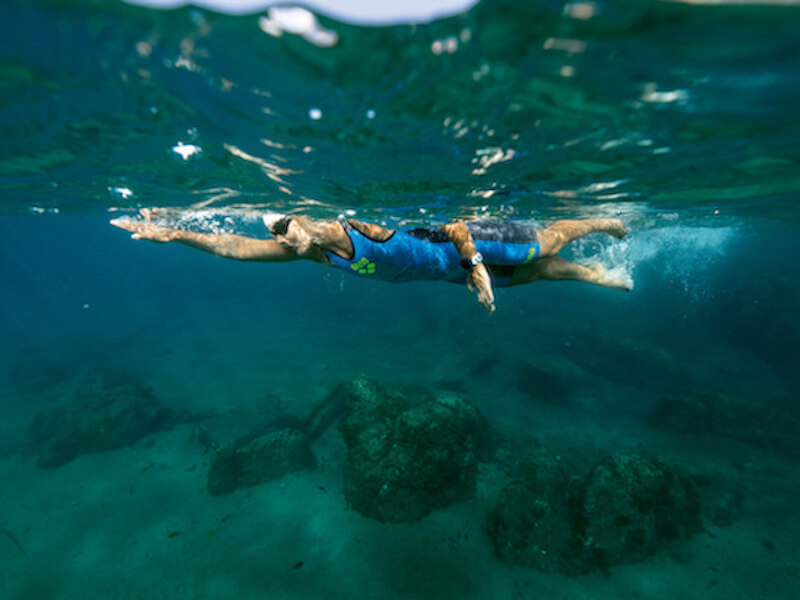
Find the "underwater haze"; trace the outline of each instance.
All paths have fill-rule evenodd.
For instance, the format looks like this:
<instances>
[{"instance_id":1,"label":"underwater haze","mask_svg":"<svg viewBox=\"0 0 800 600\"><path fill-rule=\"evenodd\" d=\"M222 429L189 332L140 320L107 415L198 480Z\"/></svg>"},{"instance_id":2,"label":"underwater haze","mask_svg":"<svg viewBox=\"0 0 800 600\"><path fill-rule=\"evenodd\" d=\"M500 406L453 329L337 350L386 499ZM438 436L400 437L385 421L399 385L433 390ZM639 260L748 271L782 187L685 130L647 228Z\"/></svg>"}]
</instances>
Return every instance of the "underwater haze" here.
<instances>
[{"instance_id":1,"label":"underwater haze","mask_svg":"<svg viewBox=\"0 0 800 600\"><path fill-rule=\"evenodd\" d=\"M222 3L161 8L113 0L2 0L0 12L0 598L507 598L792 599L800 590L800 282L800 5L796 2L485 0L461 9L449 1L442 14L394 15L384 24L335 4L239 10ZM581 264L597 263L635 284L629 293L572 282L542 282L495 291L497 311L489 316L464 286L434 282L386 284L309 262L274 264L231 261L175 244L139 242L108 222L117 217L136 219L144 207L160 207L168 225L194 231L270 237L261 217L275 213L358 219L398 228L436 226L458 219L509 220L543 228L558 219L620 218L631 232L620 240L596 233L569 246L562 255Z\"/></svg>"}]
</instances>

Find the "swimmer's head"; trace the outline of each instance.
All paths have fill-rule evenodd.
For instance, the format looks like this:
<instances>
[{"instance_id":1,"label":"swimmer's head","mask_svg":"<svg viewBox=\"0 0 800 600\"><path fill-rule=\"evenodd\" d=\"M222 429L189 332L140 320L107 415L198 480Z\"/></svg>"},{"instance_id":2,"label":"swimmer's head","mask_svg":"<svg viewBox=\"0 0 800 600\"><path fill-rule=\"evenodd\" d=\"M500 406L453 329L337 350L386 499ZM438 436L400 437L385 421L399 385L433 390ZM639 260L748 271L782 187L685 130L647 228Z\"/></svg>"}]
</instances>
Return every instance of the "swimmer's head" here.
<instances>
[{"instance_id":1,"label":"swimmer's head","mask_svg":"<svg viewBox=\"0 0 800 600\"><path fill-rule=\"evenodd\" d=\"M262 221L269 231L272 232L273 224L288 217L287 216L279 213L270 213L262 215Z\"/></svg>"},{"instance_id":2,"label":"swimmer's head","mask_svg":"<svg viewBox=\"0 0 800 600\"><path fill-rule=\"evenodd\" d=\"M281 216L275 220L271 220L268 224L265 216L264 221L273 236L278 243L285 247L293 249L298 255L303 256L310 254L315 249L315 245L307 226L309 221L303 217Z\"/></svg>"},{"instance_id":3,"label":"swimmer's head","mask_svg":"<svg viewBox=\"0 0 800 600\"><path fill-rule=\"evenodd\" d=\"M289 225L292 219L292 216L285 216L271 223L270 230L273 235L286 235L288 231Z\"/></svg>"}]
</instances>

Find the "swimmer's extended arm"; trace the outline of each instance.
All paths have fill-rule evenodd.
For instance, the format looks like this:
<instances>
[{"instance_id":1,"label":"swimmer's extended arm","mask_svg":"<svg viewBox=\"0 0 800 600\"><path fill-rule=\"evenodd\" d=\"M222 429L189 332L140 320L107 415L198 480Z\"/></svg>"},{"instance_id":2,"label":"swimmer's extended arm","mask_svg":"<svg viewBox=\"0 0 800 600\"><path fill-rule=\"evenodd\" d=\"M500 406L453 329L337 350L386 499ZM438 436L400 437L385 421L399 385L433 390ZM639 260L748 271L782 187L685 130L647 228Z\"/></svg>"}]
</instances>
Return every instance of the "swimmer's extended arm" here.
<instances>
[{"instance_id":1,"label":"swimmer's extended arm","mask_svg":"<svg viewBox=\"0 0 800 600\"><path fill-rule=\"evenodd\" d=\"M467 286L470 291L476 290L479 301L489 313L495 311L494 298L490 276L486 265L480 262L467 274ZM444 229L449 239L453 243L462 259L471 259L477 252L474 241L465 222L460 221L446 225Z\"/></svg>"},{"instance_id":2,"label":"swimmer's extended arm","mask_svg":"<svg viewBox=\"0 0 800 600\"><path fill-rule=\"evenodd\" d=\"M113 219L110 224L131 232L133 239L145 239L160 243L175 242L223 257L237 260L275 262L295 260L301 258L292 249L282 246L274 240L264 240L229 234L206 234L164 227L149 221L138 221L126 219Z\"/></svg>"}]
</instances>

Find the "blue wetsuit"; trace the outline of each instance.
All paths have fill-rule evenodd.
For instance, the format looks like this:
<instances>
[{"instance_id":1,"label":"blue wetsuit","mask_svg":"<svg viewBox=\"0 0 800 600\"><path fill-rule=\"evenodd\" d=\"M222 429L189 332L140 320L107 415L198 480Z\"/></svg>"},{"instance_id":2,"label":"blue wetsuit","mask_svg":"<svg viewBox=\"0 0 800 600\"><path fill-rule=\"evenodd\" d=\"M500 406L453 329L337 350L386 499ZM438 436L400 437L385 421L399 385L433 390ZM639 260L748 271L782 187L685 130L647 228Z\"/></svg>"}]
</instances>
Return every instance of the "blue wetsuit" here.
<instances>
[{"instance_id":1,"label":"blue wetsuit","mask_svg":"<svg viewBox=\"0 0 800 600\"><path fill-rule=\"evenodd\" d=\"M387 241L376 241L363 234L347 223L342 223L353 245L354 251L352 259L344 259L331 252L325 252L332 266L363 276L394 282L402 282L424 280L438 280L459 283L465 283L467 273L461 265L461 259L454 245L441 230L418 229L409 231L397 230ZM496 288L510 285L512 269L492 269L492 267L514 267L536 260L541 252L535 231L528 227L513 223L496 223L475 221L467 224L478 252L482 253L484 262L493 272L493 284Z\"/></svg>"}]
</instances>

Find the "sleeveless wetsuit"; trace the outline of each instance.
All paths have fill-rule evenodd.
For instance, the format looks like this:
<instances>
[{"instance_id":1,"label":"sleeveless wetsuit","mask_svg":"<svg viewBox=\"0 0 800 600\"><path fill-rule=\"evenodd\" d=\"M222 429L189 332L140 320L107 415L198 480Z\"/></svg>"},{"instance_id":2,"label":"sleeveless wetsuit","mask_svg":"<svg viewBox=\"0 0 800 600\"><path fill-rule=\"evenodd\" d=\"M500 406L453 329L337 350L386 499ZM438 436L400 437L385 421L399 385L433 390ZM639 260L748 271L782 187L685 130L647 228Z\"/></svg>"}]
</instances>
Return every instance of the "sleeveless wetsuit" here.
<instances>
[{"instance_id":1,"label":"sleeveless wetsuit","mask_svg":"<svg viewBox=\"0 0 800 600\"><path fill-rule=\"evenodd\" d=\"M465 283L467 271L462 268L460 256L454 245L441 230L418 229L407 231L397 230L386 241L374 241L344 221L343 226L353 245L354 251L352 260L344 259L331 252L325 252L331 265L351 273L392 282L402 282L424 280L438 280L459 283ZM513 267L533 261L540 255L540 248L535 231L531 228L513 223L496 223L476 221L467 224L477 249L483 256L484 262L492 273L492 266ZM493 273L493 286L504 287L510 284L512 269L502 268Z\"/></svg>"}]
</instances>

